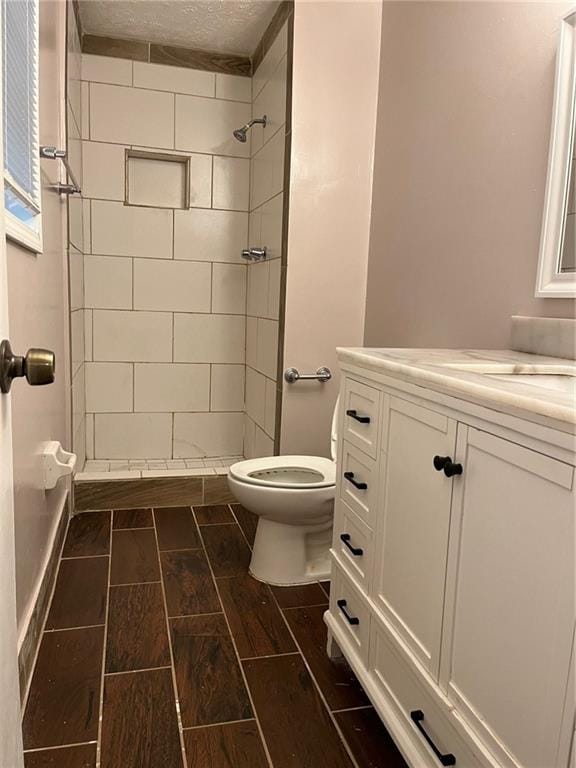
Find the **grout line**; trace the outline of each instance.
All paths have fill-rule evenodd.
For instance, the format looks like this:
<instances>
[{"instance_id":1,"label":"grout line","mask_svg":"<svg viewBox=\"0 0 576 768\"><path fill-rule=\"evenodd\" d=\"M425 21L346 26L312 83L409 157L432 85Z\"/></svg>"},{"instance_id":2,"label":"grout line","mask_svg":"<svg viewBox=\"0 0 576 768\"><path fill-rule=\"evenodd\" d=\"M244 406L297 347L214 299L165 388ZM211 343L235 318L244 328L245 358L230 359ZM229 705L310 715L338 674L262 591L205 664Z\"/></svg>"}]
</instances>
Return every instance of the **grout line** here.
<instances>
[{"instance_id":1,"label":"grout line","mask_svg":"<svg viewBox=\"0 0 576 768\"><path fill-rule=\"evenodd\" d=\"M81 630L95 628L105 627L104 623L99 624L86 625L67 627L63 627L44 630L43 634L53 634L59 632L67 632L77 630Z\"/></svg>"},{"instance_id":2,"label":"grout line","mask_svg":"<svg viewBox=\"0 0 576 768\"><path fill-rule=\"evenodd\" d=\"M246 657L242 657L241 661L243 662L255 660L256 661L264 659L276 658L296 655L300 655L300 651L296 651L276 654L271 654L259 656Z\"/></svg>"},{"instance_id":3,"label":"grout line","mask_svg":"<svg viewBox=\"0 0 576 768\"><path fill-rule=\"evenodd\" d=\"M41 747L37 748L25 749L23 751L24 754L41 752L75 747L88 745L92 745L97 743L94 739L93 741L70 743L71 744L54 745L47 747Z\"/></svg>"},{"instance_id":4,"label":"grout line","mask_svg":"<svg viewBox=\"0 0 576 768\"><path fill-rule=\"evenodd\" d=\"M281 607L279 603L277 604L282 612L287 611L293 611L319 607L324 607L328 608L329 604L328 600L320 603L307 604L303 605L285 607Z\"/></svg>"},{"instance_id":5,"label":"grout line","mask_svg":"<svg viewBox=\"0 0 576 768\"><path fill-rule=\"evenodd\" d=\"M274 600L282 616L282 618L292 638L294 643L300 654L304 664L312 680L317 692L334 727L344 747L350 758L354 768L360 768L351 748L346 740L338 723L333 713L328 704L327 700L316 679L300 646L282 610L279 605L273 590L270 590Z\"/></svg>"},{"instance_id":6,"label":"grout line","mask_svg":"<svg viewBox=\"0 0 576 768\"><path fill-rule=\"evenodd\" d=\"M115 584L110 583L110 589L119 587L138 586L148 585L153 584L157 584L161 583L159 580L157 581L134 582Z\"/></svg>"},{"instance_id":7,"label":"grout line","mask_svg":"<svg viewBox=\"0 0 576 768\"><path fill-rule=\"evenodd\" d=\"M139 669L125 670L114 672L106 672L104 677L110 677L129 674L134 674L165 669L171 669L171 665L162 665L157 667L152 667Z\"/></svg>"},{"instance_id":8,"label":"grout line","mask_svg":"<svg viewBox=\"0 0 576 768\"><path fill-rule=\"evenodd\" d=\"M62 557L59 559L63 561L66 560L76 560L91 559L109 557L109 554L102 554L100 555L94 555L74 556ZM105 512L110 510L101 510ZM99 511L98 509L94 511ZM80 513L83 514L84 512Z\"/></svg>"},{"instance_id":9,"label":"grout line","mask_svg":"<svg viewBox=\"0 0 576 768\"><path fill-rule=\"evenodd\" d=\"M218 616L223 615L223 611L212 612L191 614L182 614L168 617L170 620L174 620L186 618L193 618L211 616Z\"/></svg>"},{"instance_id":10,"label":"grout line","mask_svg":"<svg viewBox=\"0 0 576 768\"><path fill-rule=\"evenodd\" d=\"M185 547L173 549L158 549L158 551L161 555L165 553L175 552L196 551L201 550L203 546L198 546L196 547Z\"/></svg>"},{"instance_id":11,"label":"grout line","mask_svg":"<svg viewBox=\"0 0 576 768\"><path fill-rule=\"evenodd\" d=\"M332 713L335 714L345 712L362 710L369 709L374 709L373 705L369 704L370 705L361 705L363 706L344 708L340 709L332 710Z\"/></svg>"},{"instance_id":12,"label":"grout line","mask_svg":"<svg viewBox=\"0 0 576 768\"><path fill-rule=\"evenodd\" d=\"M229 509L231 512L238 525L243 536L251 552L252 552L253 548L253 546L248 539L248 538L245 533L243 528L235 514L232 504L228 504Z\"/></svg>"},{"instance_id":13,"label":"grout line","mask_svg":"<svg viewBox=\"0 0 576 768\"><path fill-rule=\"evenodd\" d=\"M172 638L167 602L162 569L161 555L159 547L158 535L156 523L156 517L153 511L152 515L153 519L157 558L161 581L161 590L164 612L170 658L170 666L172 679L178 731L182 756L183 768L188 768L188 764L185 746L182 721L178 689L176 676Z\"/></svg>"},{"instance_id":14,"label":"grout line","mask_svg":"<svg viewBox=\"0 0 576 768\"><path fill-rule=\"evenodd\" d=\"M109 559L106 597L105 620L103 639L102 659L100 689L99 707L98 728L96 755L96 764L95 768L100 768L101 762L102 732L103 722L104 694L104 686L106 658L108 630L108 625L110 601L110 593L111 571L113 538L113 513L110 509Z\"/></svg>"},{"instance_id":15,"label":"grout line","mask_svg":"<svg viewBox=\"0 0 576 768\"><path fill-rule=\"evenodd\" d=\"M218 727L220 726L241 723L255 722L255 717L240 720L236 720L224 721L216 723L211 723L202 725L185 727L183 730L185 731L200 730L206 728Z\"/></svg>"},{"instance_id":16,"label":"grout line","mask_svg":"<svg viewBox=\"0 0 576 768\"><path fill-rule=\"evenodd\" d=\"M213 582L229 633L245 687L252 709L254 717L262 743L265 754L269 764L270 768L274 768L270 753L258 715L247 679L233 633L232 634L231 628L218 588L217 581L214 575L212 565L205 546L200 527L197 523L195 512L192 506L193 513L199 532L203 547L204 552L212 578Z\"/></svg>"},{"instance_id":17,"label":"grout line","mask_svg":"<svg viewBox=\"0 0 576 768\"><path fill-rule=\"evenodd\" d=\"M143 526L139 527L119 528L115 528L111 529L115 532L118 531L129 531L148 530L152 530L154 526Z\"/></svg>"}]
</instances>

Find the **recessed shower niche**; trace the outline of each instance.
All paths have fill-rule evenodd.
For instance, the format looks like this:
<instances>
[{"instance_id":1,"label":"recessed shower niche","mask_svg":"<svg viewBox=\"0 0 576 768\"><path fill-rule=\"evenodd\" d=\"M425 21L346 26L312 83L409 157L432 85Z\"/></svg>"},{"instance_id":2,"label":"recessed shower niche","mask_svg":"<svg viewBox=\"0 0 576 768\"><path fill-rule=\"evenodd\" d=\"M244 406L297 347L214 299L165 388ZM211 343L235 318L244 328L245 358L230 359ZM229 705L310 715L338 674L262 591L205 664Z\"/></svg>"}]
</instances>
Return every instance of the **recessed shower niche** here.
<instances>
[{"instance_id":1,"label":"recessed shower niche","mask_svg":"<svg viewBox=\"0 0 576 768\"><path fill-rule=\"evenodd\" d=\"M160 207L174 209L186 209L190 207L190 157L174 154L143 151L126 149L125 157L126 163L125 180L125 204L130 205Z\"/></svg>"}]
</instances>

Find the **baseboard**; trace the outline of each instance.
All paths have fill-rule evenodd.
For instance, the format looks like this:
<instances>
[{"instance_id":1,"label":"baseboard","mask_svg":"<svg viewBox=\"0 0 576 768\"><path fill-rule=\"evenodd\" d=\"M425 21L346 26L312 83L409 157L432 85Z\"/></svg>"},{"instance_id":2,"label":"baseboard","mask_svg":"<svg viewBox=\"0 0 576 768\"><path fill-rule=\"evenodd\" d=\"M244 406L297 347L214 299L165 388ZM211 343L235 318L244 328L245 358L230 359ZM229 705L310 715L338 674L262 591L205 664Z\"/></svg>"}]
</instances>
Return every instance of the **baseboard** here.
<instances>
[{"instance_id":1,"label":"baseboard","mask_svg":"<svg viewBox=\"0 0 576 768\"><path fill-rule=\"evenodd\" d=\"M228 488L227 476L217 476L169 477L126 480L82 481L74 483L74 511L102 510L145 507L234 503L237 501Z\"/></svg>"},{"instance_id":2,"label":"baseboard","mask_svg":"<svg viewBox=\"0 0 576 768\"><path fill-rule=\"evenodd\" d=\"M44 570L39 585L34 604L26 623L25 629L19 638L18 655L19 674L21 703L25 703L31 676L33 670L42 633L54 586L59 560L70 515L70 494L67 493L49 550Z\"/></svg>"}]
</instances>

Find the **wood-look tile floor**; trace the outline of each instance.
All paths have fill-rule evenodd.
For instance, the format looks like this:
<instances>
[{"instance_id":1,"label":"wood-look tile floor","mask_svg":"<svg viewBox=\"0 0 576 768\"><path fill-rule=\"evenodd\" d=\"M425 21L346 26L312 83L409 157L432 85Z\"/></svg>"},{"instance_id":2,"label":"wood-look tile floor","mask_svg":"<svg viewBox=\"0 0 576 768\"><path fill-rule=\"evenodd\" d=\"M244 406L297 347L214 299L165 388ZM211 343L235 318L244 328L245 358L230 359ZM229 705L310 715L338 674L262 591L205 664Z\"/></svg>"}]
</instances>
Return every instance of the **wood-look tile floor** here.
<instances>
[{"instance_id":1,"label":"wood-look tile floor","mask_svg":"<svg viewBox=\"0 0 576 768\"><path fill-rule=\"evenodd\" d=\"M330 661L325 654L326 632L322 616L328 605L329 584L325 582L296 587L270 588L247 574L257 519L237 504L81 513L71 520L27 702L23 724L26 768L369 768L407 768L403 760L345 660Z\"/></svg>"}]
</instances>

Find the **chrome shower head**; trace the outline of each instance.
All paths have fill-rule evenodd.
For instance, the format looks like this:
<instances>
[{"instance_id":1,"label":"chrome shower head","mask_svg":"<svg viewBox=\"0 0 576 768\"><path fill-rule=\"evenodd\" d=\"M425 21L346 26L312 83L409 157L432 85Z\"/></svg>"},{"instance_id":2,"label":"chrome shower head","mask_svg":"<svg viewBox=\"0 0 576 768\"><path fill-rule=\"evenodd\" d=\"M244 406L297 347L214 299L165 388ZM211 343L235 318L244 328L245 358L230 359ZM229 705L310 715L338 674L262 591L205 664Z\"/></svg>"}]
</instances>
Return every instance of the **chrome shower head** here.
<instances>
[{"instance_id":1,"label":"chrome shower head","mask_svg":"<svg viewBox=\"0 0 576 768\"><path fill-rule=\"evenodd\" d=\"M233 135L238 141L242 143L246 143L247 139L247 133L250 128L255 124L261 124L265 127L267 123L267 116L265 115L261 118L257 118L253 119L246 124L240 128L233 131Z\"/></svg>"}]
</instances>

